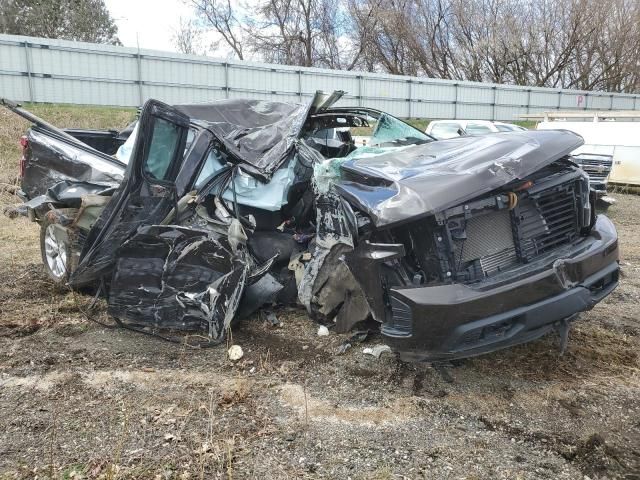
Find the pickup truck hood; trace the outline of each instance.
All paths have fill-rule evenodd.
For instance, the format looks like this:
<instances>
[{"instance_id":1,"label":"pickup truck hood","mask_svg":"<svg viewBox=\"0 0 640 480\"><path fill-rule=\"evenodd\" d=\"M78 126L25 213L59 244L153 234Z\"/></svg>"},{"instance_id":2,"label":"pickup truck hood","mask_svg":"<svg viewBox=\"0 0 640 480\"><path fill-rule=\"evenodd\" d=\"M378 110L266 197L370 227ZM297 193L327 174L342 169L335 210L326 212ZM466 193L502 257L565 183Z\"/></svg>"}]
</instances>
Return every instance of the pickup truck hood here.
<instances>
[{"instance_id":1,"label":"pickup truck hood","mask_svg":"<svg viewBox=\"0 0 640 480\"><path fill-rule=\"evenodd\" d=\"M565 156L584 143L582 138L569 130L500 133L474 137L462 137L423 144L364 158L357 158L357 153L341 165L342 179L334 185L338 192L353 205L368 214L376 227L386 227L432 214L487 193L512 181L523 178Z\"/></svg>"}]
</instances>

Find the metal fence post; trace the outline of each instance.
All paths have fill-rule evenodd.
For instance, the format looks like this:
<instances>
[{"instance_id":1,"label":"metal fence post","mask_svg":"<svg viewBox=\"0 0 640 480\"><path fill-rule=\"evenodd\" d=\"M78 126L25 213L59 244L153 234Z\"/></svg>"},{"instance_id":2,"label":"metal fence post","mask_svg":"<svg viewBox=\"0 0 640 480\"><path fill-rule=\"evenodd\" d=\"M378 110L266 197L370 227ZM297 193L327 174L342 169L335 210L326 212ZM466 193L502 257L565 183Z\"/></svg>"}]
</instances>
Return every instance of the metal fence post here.
<instances>
[{"instance_id":1,"label":"metal fence post","mask_svg":"<svg viewBox=\"0 0 640 480\"><path fill-rule=\"evenodd\" d=\"M298 91L299 101L302 102L302 71L300 70L298 70Z\"/></svg>"},{"instance_id":2,"label":"metal fence post","mask_svg":"<svg viewBox=\"0 0 640 480\"><path fill-rule=\"evenodd\" d=\"M454 105L454 119L457 119L458 117L458 83L455 83L454 86L455 90Z\"/></svg>"},{"instance_id":3,"label":"metal fence post","mask_svg":"<svg viewBox=\"0 0 640 480\"><path fill-rule=\"evenodd\" d=\"M363 101L362 102L363 82L363 77L360 75L357 76L358 82L358 106L362 107Z\"/></svg>"},{"instance_id":4,"label":"metal fence post","mask_svg":"<svg viewBox=\"0 0 640 480\"><path fill-rule=\"evenodd\" d=\"M527 89L527 104L526 106L527 110L527 114L531 113L530 112L531 104L531 89Z\"/></svg>"},{"instance_id":5,"label":"metal fence post","mask_svg":"<svg viewBox=\"0 0 640 480\"><path fill-rule=\"evenodd\" d=\"M34 96L32 76L32 67L31 54L29 48L29 43L24 41L25 52L25 56L27 72L28 82L29 98L29 102L34 102Z\"/></svg>"},{"instance_id":6,"label":"metal fence post","mask_svg":"<svg viewBox=\"0 0 640 480\"><path fill-rule=\"evenodd\" d=\"M495 86L492 87L493 92L492 111L492 116L491 120L495 121L496 119L496 111L497 91L497 87Z\"/></svg>"},{"instance_id":7,"label":"metal fence post","mask_svg":"<svg viewBox=\"0 0 640 480\"><path fill-rule=\"evenodd\" d=\"M226 61L224 64L224 84L225 98L229 99L229 65Z\"/></svg>"},{"instance_id":8,"label":"metal fence post","mask_svg":"<svg viewBox=\"0 0 640 480\"><path fill-rule=\"evenodd\" d=\"M142 85L142 75L141 56L140 51L138 46L138 51L136 55L137 63L137 77L139 102L137 103L141 106L142 105L144 101Z\"/></svg>"},{"instance_id":9,"label":"metal fence post","mask_svg":"<svg viewBox=\"0 0 640 480\"><path fill-rule=\"evenodd\" d=\"M406 118L412 118L412 82L411 80L407 80L408 84L408 100L407 98L408 106L408 117Z\"/></svg>"},{"instance_id":10,"label":"metal fence post","mask_svg":"<svg viewBox=\"0 0 640 480\"><path fill-rule=\"evenodd\" d=\"M561 106L562 90L558 91L558 100L556 109L559 110L560 110Z\"/></svg>"},{"instance_id":11,"label":"metal fence post","mask_svg":"<svg viewBox=\"0 0 640 480\"><path fill-rule=\"evenodd\" d=\"M614 96L612 93L610 96L610 106L609 110L613 110Z\"/></svg>"}]
</instances>

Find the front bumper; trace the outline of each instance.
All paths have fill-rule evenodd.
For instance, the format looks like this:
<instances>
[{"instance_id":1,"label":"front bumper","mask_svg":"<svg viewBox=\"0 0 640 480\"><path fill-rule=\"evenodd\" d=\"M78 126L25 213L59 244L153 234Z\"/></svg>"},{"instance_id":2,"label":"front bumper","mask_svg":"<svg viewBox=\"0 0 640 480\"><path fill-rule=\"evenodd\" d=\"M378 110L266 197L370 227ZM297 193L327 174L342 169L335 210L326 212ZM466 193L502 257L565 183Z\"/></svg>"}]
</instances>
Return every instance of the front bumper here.
<instances>
[{"instance_id":1,"label":"front bumper","mask_svg":"<svg viewBox=\"0 0 640 480\"><path fill-rule=\"evenodd\" d=\"M475 285L453 284L429 287L407 288L390 288L389 293L392 314L387 316L381 329L386 341L405 361L437 361L473 356L533 340L558 327L561 321L579 312L588 310L610 293L618 284L618 246L616 229L607 217L600 215L589 235L578 242L553 251L545 258L519 267Z\"/></svg>"}]
</instances>

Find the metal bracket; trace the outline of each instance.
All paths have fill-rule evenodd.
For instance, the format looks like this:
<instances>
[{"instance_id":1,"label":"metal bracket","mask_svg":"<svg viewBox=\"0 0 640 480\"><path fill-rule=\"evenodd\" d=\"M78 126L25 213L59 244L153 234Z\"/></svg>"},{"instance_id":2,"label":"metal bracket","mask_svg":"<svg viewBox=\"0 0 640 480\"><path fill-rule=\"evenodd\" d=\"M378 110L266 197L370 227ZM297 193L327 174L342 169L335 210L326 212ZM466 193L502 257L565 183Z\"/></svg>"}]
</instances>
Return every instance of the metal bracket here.
<instances>
[{"instance_id":1,"label":"metal bracket","mask_svg":"<svg viewBox=\"0 0 640 480\"><path fill-rule=\"evenodd\" d=\"M571 316L563 319L558 322L553 326L558 333L560 338L560 351L559 355L563 356L566 350L568 343L568 339L570 328L570 322L578 315L576 314Z\"/></svg>"}]
</instances>

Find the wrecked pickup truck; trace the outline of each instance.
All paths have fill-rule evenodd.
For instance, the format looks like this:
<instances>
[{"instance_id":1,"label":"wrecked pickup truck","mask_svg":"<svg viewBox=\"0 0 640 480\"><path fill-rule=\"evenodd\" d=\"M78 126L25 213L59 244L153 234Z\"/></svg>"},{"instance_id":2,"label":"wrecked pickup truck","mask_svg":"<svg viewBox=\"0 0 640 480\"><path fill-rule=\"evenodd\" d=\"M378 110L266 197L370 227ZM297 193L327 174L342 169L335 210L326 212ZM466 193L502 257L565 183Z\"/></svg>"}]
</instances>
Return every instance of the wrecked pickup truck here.
<instances>
[{"instance_id":1,"label":"wrecked pickup truck","mask_svg":"<svg viewBox=\"0 0 640 480\"><path fill-rule=\"evenodd\" d=\"M232 99L206 104L169 106L154 100L146 101L136 126L120 133L61 131L6 100L4 105L35 123L22 140L21 192L24 202L15 211L40 223L43 264L53 280L75 288L98 284L107 298L109 312L120 324L153 332L177 330L206 332L210 343L221 342L234 321L272 303L301 303L312 318L344 333L360 322L376 320L385 341L406 361L438 361L471 356L529 341L555 329L565 341L571 320L606 297L618 284L618 245L615 227L607 217L595 215L595 196L584 173L568 154L583 143L580 136L567 131L525 131L438 141L386 113L363 107L336 107L344 92L319 93L307 104ZM350 130L366 131L372 136L368 145L356 148Z\"/></svg>"}]
</instances>

